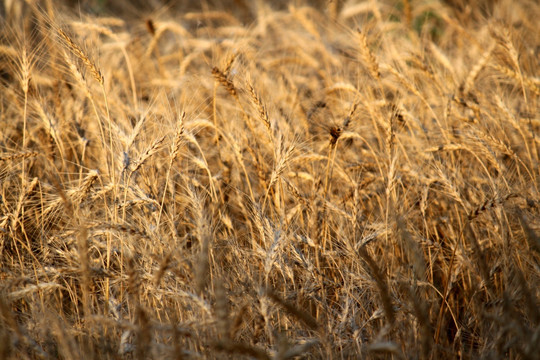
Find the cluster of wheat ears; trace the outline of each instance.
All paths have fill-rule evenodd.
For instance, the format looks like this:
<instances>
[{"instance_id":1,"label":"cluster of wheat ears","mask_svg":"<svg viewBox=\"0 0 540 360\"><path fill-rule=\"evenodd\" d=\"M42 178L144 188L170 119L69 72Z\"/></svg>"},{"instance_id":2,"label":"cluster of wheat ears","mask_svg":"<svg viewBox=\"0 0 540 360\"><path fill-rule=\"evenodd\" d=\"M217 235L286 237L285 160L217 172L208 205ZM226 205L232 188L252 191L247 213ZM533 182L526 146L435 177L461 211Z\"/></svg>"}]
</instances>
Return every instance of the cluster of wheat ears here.
<instances>
[{"instance_id":1,"label":"cluster of wheat ears","mask_svg":"<svg viewBox=\"0 0 540 360\"><path fill-rule=\"evenodd\" d=\"M387 358L536 358L540 352L540 25L540 4L536 1L407 1L373 0L278 4L261 1L208 1L198 8L183 5L137 10L127 2L86 1L75 7L52 1L2 1L0 32L0 358L42 359L207 358L306 359Z\"/></svg>"}]
</instances>

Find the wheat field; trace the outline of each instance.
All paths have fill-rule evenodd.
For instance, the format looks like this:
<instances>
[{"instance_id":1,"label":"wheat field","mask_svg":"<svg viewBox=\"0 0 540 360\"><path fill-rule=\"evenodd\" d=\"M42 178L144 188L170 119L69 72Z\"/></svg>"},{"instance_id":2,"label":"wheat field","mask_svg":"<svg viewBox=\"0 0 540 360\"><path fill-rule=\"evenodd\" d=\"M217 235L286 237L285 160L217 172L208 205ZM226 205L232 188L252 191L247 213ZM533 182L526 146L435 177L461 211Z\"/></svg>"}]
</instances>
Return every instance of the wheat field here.
<instances>
[{"instance_id":1,"label":"wheat field","mask_svg":"<svg viewBox=\"0 0 540 360\"><path fill-rule=\"evenodd\" d=\"M459 0L277 1L207 1L172 4L120 1L4 1L0 5L0 359L456 359L538 359L540 348L540 4L535 0L463 1Z\"/></svg>"}]
</instances>

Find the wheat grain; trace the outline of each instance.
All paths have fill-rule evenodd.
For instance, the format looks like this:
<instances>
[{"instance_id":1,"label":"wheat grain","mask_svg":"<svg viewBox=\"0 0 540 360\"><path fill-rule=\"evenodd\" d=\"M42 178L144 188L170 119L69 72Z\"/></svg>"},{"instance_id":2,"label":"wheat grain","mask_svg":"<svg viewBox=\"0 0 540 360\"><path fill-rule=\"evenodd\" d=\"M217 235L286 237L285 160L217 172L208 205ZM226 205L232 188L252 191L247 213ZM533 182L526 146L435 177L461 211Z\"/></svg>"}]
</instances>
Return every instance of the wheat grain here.
<instances>
[{"instance_id":1,"label":"wheat grain","mask_svg":"<svg viewBox=\"0 0 540 360\"><path fill-rule=\"evenodd\" d=\"M64 41L70 51L85 64L87 68L92 74L95 80L102 86L104 82L104 78L101 72L97 67L93 61L88 57L81 47L74 42L62 29L58 28L57 32Z\"/></svg>"}]
</instances>

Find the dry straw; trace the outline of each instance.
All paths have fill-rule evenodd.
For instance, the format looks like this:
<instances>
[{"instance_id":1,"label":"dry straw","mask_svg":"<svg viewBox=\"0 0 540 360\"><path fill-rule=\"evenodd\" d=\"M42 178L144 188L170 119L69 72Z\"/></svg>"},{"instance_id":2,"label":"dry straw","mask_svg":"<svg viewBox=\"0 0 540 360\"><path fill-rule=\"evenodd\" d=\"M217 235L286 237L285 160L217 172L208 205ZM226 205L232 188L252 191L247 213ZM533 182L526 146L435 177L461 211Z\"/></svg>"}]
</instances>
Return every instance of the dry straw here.
<instances>
[{"instance_id":1,"label":"dry straw","mask_svg":"<svg viewBox=\"0 0 540 360\"><path fill-rule=\"evenodd\" d=\"M277 9L275 3L238 2L239 6L226 12L228 1L189 6L177 4L133 19L124 3L105 5L106 19L84 9L75 17L45 1L48 20L36 6L7 6L6 25L0 31L0 146L0 358L178 358L337 359L382 357L436 359L492 357L535 359L540 351L538 339L539 239L538 137L539 65L535 51L540 45L535 31L540 6L529 0L493 2L488 12L479 2L469 2L465 12L457 2L405 2L393 7L374 0L365 2L339 1ZM39 29L34 38L24 38L30 29Z\"/></svg>"}]
</instances>

